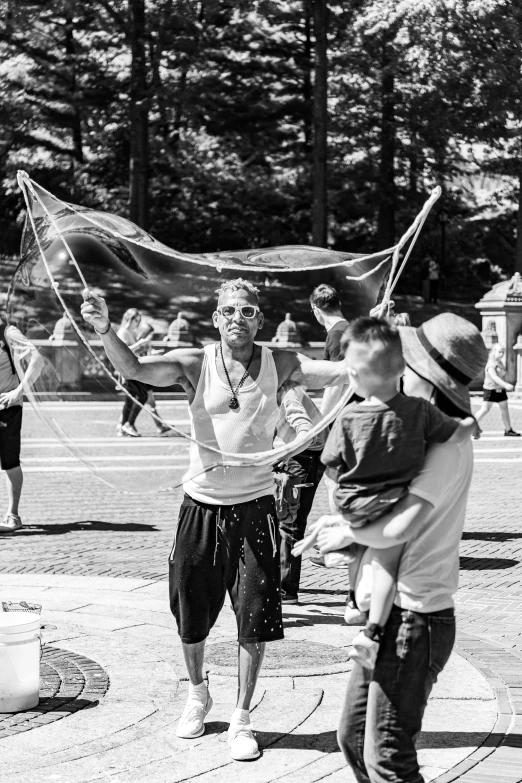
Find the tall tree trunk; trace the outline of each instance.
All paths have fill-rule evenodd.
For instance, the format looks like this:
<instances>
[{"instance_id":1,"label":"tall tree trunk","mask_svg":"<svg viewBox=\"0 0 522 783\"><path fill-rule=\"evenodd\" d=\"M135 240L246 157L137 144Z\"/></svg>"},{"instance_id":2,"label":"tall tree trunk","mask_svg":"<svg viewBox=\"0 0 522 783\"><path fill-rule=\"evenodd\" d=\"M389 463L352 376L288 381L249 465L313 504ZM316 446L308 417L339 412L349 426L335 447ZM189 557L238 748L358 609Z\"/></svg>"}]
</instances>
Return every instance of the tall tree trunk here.
<instances>
[{"instance_id":1,"label":"tall tree trunk","mask_svg":"<svg viewBox=\"0 0 522 783\"><path fill-rule=\"evenodd\" d=\"M72 10L69 3L67 9L67 15L65 19L65 48L68 64L70 71L70 81L71 101L73 113L71 123L71 127L74 155L74 159L80 163L84 162L83 150L82 123L77 90L75 51L75 45L73 29L73 21Z\"/></svg>"},{"instance_id":2,"label":"tall tree trunk","mask_svg":"<svg viewBox=\"0 0 522 783\"><path fill-rule=\"evenodd\" d=\"M328 68L327 45L327 5L326 0L313 0L314 17L315 49L314 106L313 118L314 122L313 157L313 192L312 215L312 241L314 245L326 247L327 243L327 128L328 124L327 99L327 84Z\"/></svg>"},{"instance_id":3,"label":"tall tree trunk","mask_svg":"<svg viewBox=\"0 0 522 783\"><path fill-rule=\"evenodd\" d=\"M411 129L410 138L410 144L408 149L409 171L409 196L412 200L413 205L417 203L418 189L419 167L419 162L417 144L417 135L415 131Z\"/></svg>"},{"instance_id":4,"label":"tall tree trunk","mask_svg":"<svg viewBox=\"0 0 522 783\"><path fill-rule=\"evenodd\" d=\"M516 229L515 272L522 273L522 161L519 161L519 183L518 206Z\"/></svg>"},{"instance_id":5,"label":"tall tree trunk","mask_svg":"<svg viewBox=\"0 0 522 783\"><path fill-rule=\"evenodd\" d=\"M379 169L379 202L377 235L378 249L384 249L393 245L395 240L395 193L394 170L396 143L395 110L395 82L393 53L389 44L385 41L382 48L381 71L381 103L382 107L381 120L381 153Z\"/></svg>"},{"instance_id":6,"label":"tall tree trunk","mask_svg":"<svg viewBox=\"0 0 522 783\"><path fill-rule=\"evenodd\" d=\"M303 0L304 12L304 31L305 35L304 46L304 71L303 75L304 129L304 146L306 157L312 150L312 135L313 137L312 124L313 109L312 100L312 9L311 5L314 0Z\"/></svg>"},{"instance_id":7,"label":"tall tree trunk","mask_svg":"<svg viewBox=\"0 0 522 783\"><path fill-rule=\"evenodd\" d=\"M148 204L149 152L148 135L149 113L147 86L145 37L146 33L145 10L145 0L129 0L131 58L130 109L130 142L129 183L130 219L144 230L148 230Z\"/></svg>"}]
</instances>

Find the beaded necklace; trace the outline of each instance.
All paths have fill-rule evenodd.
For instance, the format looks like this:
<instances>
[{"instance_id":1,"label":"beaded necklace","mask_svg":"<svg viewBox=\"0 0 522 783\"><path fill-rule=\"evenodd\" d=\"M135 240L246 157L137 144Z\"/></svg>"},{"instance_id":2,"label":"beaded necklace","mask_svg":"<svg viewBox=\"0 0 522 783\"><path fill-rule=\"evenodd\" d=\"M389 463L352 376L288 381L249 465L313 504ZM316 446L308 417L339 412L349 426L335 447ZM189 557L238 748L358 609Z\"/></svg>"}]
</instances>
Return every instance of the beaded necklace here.
<instances>
[{"instance_id":1,"label":"beaded necklace","mask_svg":"<svg viewBox=\"0 0 522 783\"><path fill-rule=\"evenodd\" d=\"M223 367L232 395L232 396L229 402L229 408L234 409L239 409L239 402L237 397L237 393L244 383L248 376L248 372L255 350L255 346L253 346L252 353L244 373L235 389L232 384L224 360L222 348L222 344L220 341L219 346L220 354Z\"/></svg>"}]
</instances>

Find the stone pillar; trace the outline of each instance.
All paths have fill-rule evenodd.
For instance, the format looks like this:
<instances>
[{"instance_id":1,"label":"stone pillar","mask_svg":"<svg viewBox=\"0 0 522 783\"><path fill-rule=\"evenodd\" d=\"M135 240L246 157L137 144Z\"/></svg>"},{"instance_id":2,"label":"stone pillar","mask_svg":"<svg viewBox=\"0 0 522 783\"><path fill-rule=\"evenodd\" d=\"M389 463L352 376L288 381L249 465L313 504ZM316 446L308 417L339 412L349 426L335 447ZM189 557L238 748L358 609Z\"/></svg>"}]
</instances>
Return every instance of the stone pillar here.
<instances>
[{"instance_id":1,"label":"stone pillar","mask_svg":"<svg viewBox=\"0 0 522 783\"><path fill-rule=\"evenodd\" d=\"M482 317L482 332L486 346L489 350L493 343L498 341L506 350L506 381L513 384L517 382L517 352L513 347L522 331L522 276L517 272L513 277L494 286L475 306L479 310Z\"/></svg>"},{"instance_id":2,"label":"stone pillar","mask_svg":"<svg viewBox=\"0 0 522 783\"><path fill-rule=\"evenodd\" d=\"M513 348L516 358L516 377L515 392L522 395L522 334L519 334L516 342Z\"/></svg>"}]
</instances>

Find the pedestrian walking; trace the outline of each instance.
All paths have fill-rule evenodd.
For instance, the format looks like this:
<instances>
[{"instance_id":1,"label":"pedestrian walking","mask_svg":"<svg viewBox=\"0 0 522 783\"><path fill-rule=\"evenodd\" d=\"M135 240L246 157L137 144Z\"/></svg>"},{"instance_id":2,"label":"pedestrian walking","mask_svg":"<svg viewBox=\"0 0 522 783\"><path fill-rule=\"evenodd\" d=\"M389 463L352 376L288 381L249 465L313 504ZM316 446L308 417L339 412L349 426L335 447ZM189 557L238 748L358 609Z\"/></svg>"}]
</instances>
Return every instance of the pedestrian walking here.
<instances>
[{"instance_id":1,"label":"pedestrian walking","mask_svg":"<svg viewBox=\"0 0 522 783\"><path fill-rule=\"evenodd\" d=\"M258 301L258 289L244 279L228 280L218 289L218 301L212 319L221 339L203 348L175 349L165 354L139 357L113 331L104 299L85 290L82 316L95 328L113 365L124 377L161 387L179 383L188 393L192 442L175 540L169 559L170 604L180 633L189 681L189 698L176 730L179 737L196 738L205 733L204 721L213 704L203 673L205 643L229 592L238 627L238 704L229 724L228 739L232 758L243 761L257 758L260 752L250 724L249 711L267 642L283 638L280 586L279 542L271 464L215 467L216 454L201 443L234 455L271 451L275 426L279 415L277 395L295 384L313 389L347 382L344 364L311 360L286 350L273 351L253 342L264 320Z\"/></svg>"},{"instance_id":2,"label":"pedestrian walking","mask_svg":"<svg viewBox=\"0 0 522 783\"><path fill-rule=\"evenodd\" d=\"M477 423L486 416L494 403L498 404L500 409L504 430L504 436L511 437L519 437L520 433L516 431L512 428L508 404L508 399L507 392L514 391L514 386L504 380L506 373L506 369L503 359L505 352L504 348L500 343L495 343L490 350L487 364L486 365L483 387L483 403L476 415Z\"/></svg>"},{"instance_id":3,"label":"pedestrian walking","mask_svg":"<svg viewBox=\"0 0 522 783\"><path fill-rule=\"evenodd\" d=\"M438 302L440 271L439 265L435 259L431 258L429 260L428 274L429 286L429 303L437 304Z\"/></svg>"},{"instance_id":4,"label":"pedestrian walking","mask_svg":"<svg viewBox=\"0 0 522 783\"><path fill-rule=\"evenodd\" d=\"M117 427L117 436L141 437L135 426L136 419L148 399L149 390L146 385L138 381L122 377L121 386L130 394L125 396L122 412ZM130 308L124 314L117 335L125 343L136 356L147 355L150 345L150 333L140 338L139 331L142 318L140 311L135 308Z\"/></svg>"},{"instance_id":5,"label":"pedestrian walking","mask_svg":"<svg viewBox=\"0 0 522 783\"><path fill-rule=\"evenodd\" d=\"M22 416L24 387L28 388L36 380L44 365L44 361L34 345L14 326L0 322L0 465L5 474L8 503L6 513L0 525L0 534L11 534L24 528L19 512L19 506L23 484L23 474L20 462Z\"/></svg>"}]
</instances>

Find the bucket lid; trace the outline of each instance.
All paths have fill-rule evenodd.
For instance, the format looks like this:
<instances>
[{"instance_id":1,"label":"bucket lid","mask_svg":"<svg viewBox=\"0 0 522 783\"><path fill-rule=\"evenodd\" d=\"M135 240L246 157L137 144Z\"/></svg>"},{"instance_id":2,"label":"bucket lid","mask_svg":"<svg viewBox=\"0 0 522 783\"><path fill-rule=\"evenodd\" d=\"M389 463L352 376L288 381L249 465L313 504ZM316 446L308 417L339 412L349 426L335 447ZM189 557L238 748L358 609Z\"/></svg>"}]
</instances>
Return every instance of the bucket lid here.
<instances>
[{"instance_id":1,"label":"bucket lid","mask_svg":"<svg viewBox=\"0 0 522 783\"><path fill-rule=\"evenodd\" d=\"M22 633L34 630L39 630L41 625L41 620L40 616L33 613L25 612L0 612L0 634L18 633Z\"/></svg>"}]
</instances>

